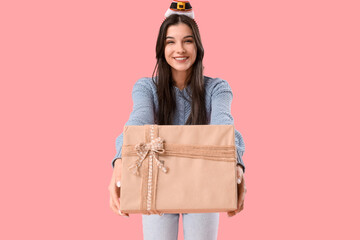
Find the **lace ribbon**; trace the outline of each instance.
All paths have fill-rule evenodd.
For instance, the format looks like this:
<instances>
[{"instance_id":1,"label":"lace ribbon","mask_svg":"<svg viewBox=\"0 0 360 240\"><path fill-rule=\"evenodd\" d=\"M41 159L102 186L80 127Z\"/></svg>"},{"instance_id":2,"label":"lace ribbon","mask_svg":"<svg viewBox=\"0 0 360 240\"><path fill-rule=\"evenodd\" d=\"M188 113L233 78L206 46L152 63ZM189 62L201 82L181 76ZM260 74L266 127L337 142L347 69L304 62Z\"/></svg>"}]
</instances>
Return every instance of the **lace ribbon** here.
<instances>
[{"instance_id":1,"label":"lace ribbon","mask_svg":"<svg viewBox=\"0 0 360 240\"><path fill-rule=\"evenodd\" d=\"M156 154L154 153L158 153L160 154L165 153L164 144L163 145L164 140L160 137L157 137L157 138L148 143L144 142L135 145L135 149L137 154L139 157L129 168L129 169L133 174L138 175L139 175L139 168L141 167L142 163L146 158L149 153L150 151L150 153L156 161L157 165L164 173L168 173L168 167L167 167L156 158Z\"/></svg>"}]
</instances>

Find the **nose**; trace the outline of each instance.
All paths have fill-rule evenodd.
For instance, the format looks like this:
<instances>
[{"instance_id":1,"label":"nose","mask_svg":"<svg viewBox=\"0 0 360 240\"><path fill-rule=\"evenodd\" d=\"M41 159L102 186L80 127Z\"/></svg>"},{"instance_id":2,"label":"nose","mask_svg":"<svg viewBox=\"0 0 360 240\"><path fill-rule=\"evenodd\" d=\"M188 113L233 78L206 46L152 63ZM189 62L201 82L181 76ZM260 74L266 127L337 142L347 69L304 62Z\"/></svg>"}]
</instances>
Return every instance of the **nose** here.
<instances>
[{"instance_id":1,"label":"nose","mask_svg":"<svg viewBox=\"0 0 360 240\"><path fill-rule=\"evenodd\" d=\"M184 53L185 51L185 50L182 43L178 43L180 44L177 44L176 51L179 53Z\"/></svg>"}]
</instances>

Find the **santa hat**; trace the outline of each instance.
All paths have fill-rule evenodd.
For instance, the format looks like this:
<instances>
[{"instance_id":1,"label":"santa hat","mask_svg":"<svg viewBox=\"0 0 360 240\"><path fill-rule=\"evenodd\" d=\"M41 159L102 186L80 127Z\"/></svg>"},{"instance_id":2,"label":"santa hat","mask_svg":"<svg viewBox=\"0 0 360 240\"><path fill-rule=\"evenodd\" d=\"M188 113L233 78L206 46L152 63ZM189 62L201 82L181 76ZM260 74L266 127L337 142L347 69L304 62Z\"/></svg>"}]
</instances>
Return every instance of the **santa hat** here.
<instances>
[{"instance_id":1,"label":"santa hat","mask_svg":"<svg viewBox=\"0 0 360 240\"><path fill-rule=\"evenodd\" d=\"M168 17L173 14L180 14L185 15L193 19L197 25L195 18L194 17L194 12L192 9L192 7L189 1L180 1L174 0L169 7L166 12L163 21Z\"/></svg>"}]
</instances>

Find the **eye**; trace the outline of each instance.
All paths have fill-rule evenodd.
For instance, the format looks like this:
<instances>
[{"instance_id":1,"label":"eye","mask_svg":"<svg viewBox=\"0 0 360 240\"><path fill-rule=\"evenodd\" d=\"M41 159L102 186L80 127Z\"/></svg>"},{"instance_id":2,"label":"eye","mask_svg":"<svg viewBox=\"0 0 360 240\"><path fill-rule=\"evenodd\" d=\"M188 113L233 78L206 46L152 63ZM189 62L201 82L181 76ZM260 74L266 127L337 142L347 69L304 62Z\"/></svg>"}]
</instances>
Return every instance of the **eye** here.
<instances>
[{"instance_id":1,"label":"eye","mask_svg":"<svg viewBox=\"0 0 360 240\"><path fill-rule=\"evenodd\" d=\"M189 42L192 43L194 41L190 40L186 40L185 42Z\"/></svg>"},{"instance_id":2,"label":"eye","mask_svg":"<svg viewBox=\"0 0 360 240\"><path fill-rule=\"evenodd\" d=\"M173 41L168 41L167 44L174 43Z\"/></svg>"}]
</instances>

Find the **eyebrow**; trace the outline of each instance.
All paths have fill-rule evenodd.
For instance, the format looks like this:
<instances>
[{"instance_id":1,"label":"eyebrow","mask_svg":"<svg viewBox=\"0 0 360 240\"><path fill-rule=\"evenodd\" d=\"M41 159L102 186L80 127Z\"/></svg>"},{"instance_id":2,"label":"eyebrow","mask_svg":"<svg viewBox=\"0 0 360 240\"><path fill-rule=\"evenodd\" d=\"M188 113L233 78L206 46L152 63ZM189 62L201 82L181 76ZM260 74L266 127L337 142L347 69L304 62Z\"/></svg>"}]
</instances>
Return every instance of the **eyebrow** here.
<instances>
[{"instance_id":1,"label":"eyebrow","mask_svg":"<svg viewBox=\"0 0 360 240\"><path fill-rule=\"evenodd\" d=\"M183 39L191 37L192 38L194 37L192 35L188 35L183 38ZM175 38L171 36L167 36L166 39L170 38L174 39Z\"/></svg>"}]
</instances>

